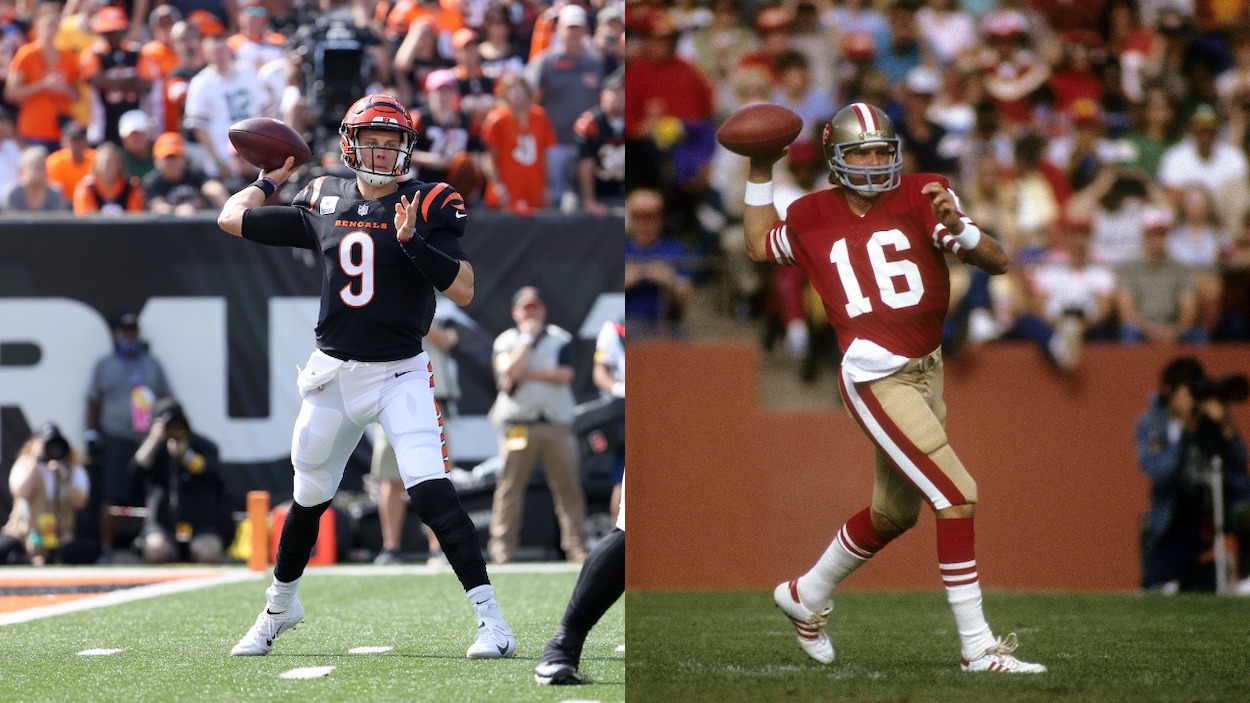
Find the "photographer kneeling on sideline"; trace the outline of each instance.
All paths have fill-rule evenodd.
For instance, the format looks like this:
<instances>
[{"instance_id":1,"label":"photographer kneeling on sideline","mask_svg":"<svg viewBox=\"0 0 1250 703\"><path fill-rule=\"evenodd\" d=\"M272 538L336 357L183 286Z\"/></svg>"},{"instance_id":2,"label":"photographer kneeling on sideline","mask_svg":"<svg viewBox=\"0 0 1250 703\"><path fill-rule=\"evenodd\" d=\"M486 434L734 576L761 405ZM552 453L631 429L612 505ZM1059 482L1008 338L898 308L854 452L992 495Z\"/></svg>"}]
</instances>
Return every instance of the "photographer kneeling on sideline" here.
<instances>
[{"instance_id":1,"label":"photographer kneeling on sideline","mask_svg":"<svg viewBox=\"0 0 1250 703\"><path fill-rule=\"evenodd\" d=\"M1152 397L1151 405L1136 423L1136 440L1139 465L1152 482L1151 507L1142 530L1142 588L1147 591L1168 593L1197 590L1216 590L1212 553L1216 523L1222 518L1224 532L1238 536L1238 593L1250 596L1250 477L1247 473L1247 448L1232 419L1229 405L1247 399L1247 379L1239 375L1210 380L1195 357L1179 357L1169 362L1162 371L1158 393ZM1215 516L1214 472L1222 473L1222 515Z\"/></svg>"}]
</instances>

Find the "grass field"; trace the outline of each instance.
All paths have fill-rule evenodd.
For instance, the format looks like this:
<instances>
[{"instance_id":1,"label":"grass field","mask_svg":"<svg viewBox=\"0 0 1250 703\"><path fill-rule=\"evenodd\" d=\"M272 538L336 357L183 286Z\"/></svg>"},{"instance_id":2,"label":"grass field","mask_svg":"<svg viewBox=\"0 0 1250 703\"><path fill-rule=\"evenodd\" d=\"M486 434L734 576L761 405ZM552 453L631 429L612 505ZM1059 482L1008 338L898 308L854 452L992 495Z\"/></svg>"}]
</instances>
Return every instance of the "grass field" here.
<instances>
[{"instance_id":1,"label":"grass field","mask_svg":"<svg viewBox=\"0 0 1250 703\"><path fill-rule=\"evenodd\" d=\"M628 701L641 703L892 702L1026 703L1061 702L1104 703L1244 703L1250 700L1250 598L1217 598L1213 596L1166 596L987 593L986 612L996 634L1019 633L1022 658L1047 664L1049 673L1031 677L964 674L958 668L958 645L951 615L942 593L839 593L829 630L837 651L837 661L825 667L806 657L795 642L793 627L776 609L769 593L724 593L690 594L630 593L628 599L629 670Z\"/></svg>"},{"instance_id":2,"label":"grass field","mask_svg":"<svg viewBox=\"0 0 1250 703\"><path fill-rule=\"evenodd\" d=\"M487 703L551 703L572 699L624 701L625 661L616 648L624 643L624 605L618 602L587 640L581 668L597 685L580 687L542 687L533 682L533 666L563 612L577 575L575 567L548 574L497 568L491 574L502 607L518 639L518 656L512 660L474 661L464 658L477 626L471 607L451 571L429 575L396 571L363 575L348 568L310 570L300 588L307 613L305 622L280 638L270 656L234 659L227 652L250 626L263 603L264 580L224 585L0 627L0 701L133 702L302 701L309 703L391 701ZM279 674L296 668L335 666L327 676L304 680L280 679ZM123 651L107 656L81 656L76 653L91 648L119 648ZM349 654L348 650L361 646L394 647L382 654Z\"/></svg>"}]
</instances>

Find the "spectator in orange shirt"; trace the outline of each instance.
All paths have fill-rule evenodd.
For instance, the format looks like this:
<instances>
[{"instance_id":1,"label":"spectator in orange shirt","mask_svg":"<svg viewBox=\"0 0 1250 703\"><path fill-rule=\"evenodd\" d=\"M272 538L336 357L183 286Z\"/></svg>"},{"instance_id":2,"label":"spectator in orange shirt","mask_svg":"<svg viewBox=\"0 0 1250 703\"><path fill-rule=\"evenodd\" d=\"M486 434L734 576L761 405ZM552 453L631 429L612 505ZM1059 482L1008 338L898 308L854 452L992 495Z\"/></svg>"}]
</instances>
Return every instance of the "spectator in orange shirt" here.
<instances>
[{"instance_id":1,"label":"spectator in orange shirt","mask_svg":"<svg viewBox=\"0 0 1250 703\"><path fill-rule=\"evenodd\" d=\"M489 113L482 127L481 138L488 150L483 156L483 169L489 181L486 203L489 207L526 215L547 207L546 151L557 142L550 121L542 107L534 104L534 89L522 75L509 75L500 82L498 89L503 103Z\"/></svg>"},{"instance_id":2,"label":"spectator in orange shirt","mask_svg":"<svg viewBox=\"0 0 1250 703\"><path fill-rule=\"evenodd\" d=\"M126 212L144 212L144 196L142 186L138 179L129 175L126 170L120 147L112 143L106 143L98 148L91 172L79 181L73 196L73 210L76 215L95 213L114 215Z\"/></svg>"},{"instance_id":3,"label":"spectator in orange shirt","mask_svg":"<svg viewBox=\"0 0 1250 703\"><path fill-rule=\"evenodd\" d=\"M172 40L173 28L182 18L180 11L171 5L160 5L151 12L148 23L151 40L144 44L140 51L141 57L155 67L157 71L153 96L166 96L168 88L170 75L179 64L181 60ZM151 100L149 111L155 119L153 125L166 125L167 100Z\"/></svg>"},{"instance_id":4,"label":"spectator in orange shirt","mask_svg":"<svg viewBox=\"0 0 1250 703\"><path fill-rule=\"evenodd\" d=\"M147 97L154 80L159 77L159 67L141 57L140 45L125 38L129 28L129 20L124 10L110 6L101 9L92 22L92 27L102 39L81 53L80 60L81 74L94 92L92 118L88 130L94 144L105 141L120 145L119 121L122 114L141 107L141 100Z\"/></svg>"},{"instance_id":5,"label":"spectator in orange shirt","mask_svg":"<svg viewBox=\"0 0 1250 703\"><path fill-rule=\"evenodd\" d=\"M170 31L170 41L179 62L164 77L162 106L163 122L158 123L158 129L162 131L181 131L189 82L206 64L201 45L201 35L197 25L186 21L177 21Z\"/></svg>"},{"instance_id":6,"label":"spectator in orange shirt","mask_svg":"<svg viewBox=\"0 0 1250 703\"><path fill-rule=\"evenodd\" d=\"M52 152L60 146L62 122L69 118L71 101L78 97L77 82L79 73L76 57L73 53L57 50L53 43L59 21L59 7L53 4L40 5L35 22L35 40L19 48L13 57L4 91L5 102L18 106L17 135L25 144L43 146Z\"/></svg>"},{"instance_id":7,"label":"spectator in orange shirt","mask_svg":"<svg viewBox=\"0 0 1250 703\"><path fill-rule=\"evenodd\" d=\"M235 56L236 63L257 73L266 63L286 57L286 36L269 30L269 12L262 0L239 0L237 20L239 32L227 38L227 44Z\"/></svg>"},{"instance_id":8,"label":"spectator in orange shirt","mask_svg":"<svg viewBox=\"0 0 1250 703\"><path fill-rule=\"evenodd\" d=\"M63 147L49 155L46 162L46 169L49 180L58 186L63 194L68 198L74 194L79 181L91 171L96 151L88 146L85 128L80 123L71 121L64 126L61 139Z\"/></svg>"}]
</instances>

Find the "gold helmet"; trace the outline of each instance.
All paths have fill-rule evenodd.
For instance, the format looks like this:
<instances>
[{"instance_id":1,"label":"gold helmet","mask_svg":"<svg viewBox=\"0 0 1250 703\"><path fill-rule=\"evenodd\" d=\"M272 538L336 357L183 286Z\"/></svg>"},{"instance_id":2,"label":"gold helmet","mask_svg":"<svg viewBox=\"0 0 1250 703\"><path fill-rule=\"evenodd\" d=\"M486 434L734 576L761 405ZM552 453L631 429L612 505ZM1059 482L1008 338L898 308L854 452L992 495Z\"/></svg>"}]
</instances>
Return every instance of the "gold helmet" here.
<instances>
[{"instance_id":1,"label":"gold helmet","mask_svg":"<svg viewBox=\"0 0 1250 703\"><path fill-rule=\"evenodd\" d=\"M874 193L891 191L901 184L903 165L902 149L891 119L880 108L864 103L854 103L841 109L825 124L822 134L822 144L825 157L837 183L861 193ZM843 157L848 151L864 147L884 146L889 147L891 159L889 164L878 166L860 166L848 164Z\"/></svg>"}]
</instances>

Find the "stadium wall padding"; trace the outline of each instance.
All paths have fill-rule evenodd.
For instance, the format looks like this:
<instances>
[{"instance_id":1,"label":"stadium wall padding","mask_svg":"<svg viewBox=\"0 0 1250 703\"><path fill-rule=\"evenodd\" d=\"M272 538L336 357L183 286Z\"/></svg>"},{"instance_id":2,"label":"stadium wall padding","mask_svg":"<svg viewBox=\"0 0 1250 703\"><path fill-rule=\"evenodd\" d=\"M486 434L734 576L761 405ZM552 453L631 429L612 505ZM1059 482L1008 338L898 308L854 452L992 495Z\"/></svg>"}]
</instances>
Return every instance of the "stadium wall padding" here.
<instances>
[{"instance_id":1,"label":"stadium wall padding","mask_svg":"<svg viewBox=\"0 0 1250 703\"><path fill-rule=\"evenodd\" d=\"M48 419L60 423L73 443L81 448L87 380L96 359L111 348L108 320L122 311L140 311L144 337L155 340L153 351L170 350L165 361L172 387L200 432L206 425L233 428L208 435L222 446L224 456L250 453L251 459L226 462L228 490L242 510L242 493L255 487L270 490L275 504L291 497L290 432L298 405L293 365L304 361L313 348L321 266L311 252L256 244L227 235L216 226L215 217L96 216L88 218L0 218L0 447L0 481L6 481L13 457L32 429ZM475 269L476 295L457 322L463 415L484 415L495 395L488 357L494 336L511 325L510 297L522 285L538 285L546 293L549 321L573 332L578 374L573 386L581 400L597 396L590 375L595 337L603 321L623 315L623 219L546 215L524 218L476 212L462 242ZM180 356L205 360L212 369L190 367ZM0 491L0 511L8 512L8 491ZM352 461L367 471L367 452ZM36 377L44 385L21 391ZM224 388L209 385L212 378L223 378ZM493 442L481 453L493 455Z\"/></svg>"},{"instance_id":2,"label":"stadium wall padding","mask_svg":"<svg viewBox=\"0 0 1250 703\"><path fill-rule=\"evenodd\" d=\"M847 518L869 504L873 472L871 444L840 408L800 410L762 408L758 399L759 348L747 343L631 342L627 421L628 589L633 590L766 590L809 569ZM1050 368L1031 345L1006 343L967 351L964 357L946 361L945 393L950 443L978 483L979 502L976 519L978 569L984 588L1119 591L1135 589L1139 578L1138 527L1148 505L1149 482L1137 467L1133 431L1166 362L1181 353L1198 356L1211 376L1250 371L1250 347L1243 345L1159 348L1088 345L1079 373L1068 377ZM933 511L924 507L919 524L846 580L843 589L939 590ZM1243 436L1250 437L1250 406L1233 406Z\"/></svg>"}]
</instances>

